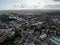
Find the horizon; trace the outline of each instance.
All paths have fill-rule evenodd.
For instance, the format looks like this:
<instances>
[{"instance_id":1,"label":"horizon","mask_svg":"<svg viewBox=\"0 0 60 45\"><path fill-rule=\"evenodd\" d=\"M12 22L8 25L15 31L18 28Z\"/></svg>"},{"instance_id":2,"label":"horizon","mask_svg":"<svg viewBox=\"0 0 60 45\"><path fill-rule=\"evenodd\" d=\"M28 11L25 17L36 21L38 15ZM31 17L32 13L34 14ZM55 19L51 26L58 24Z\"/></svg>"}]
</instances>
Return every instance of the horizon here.
<instances>
[{"instance_id":1,"label":"horizon","mask_svg":"<svg viewBox=\"0 0 60 45\"><path fill-rule=\"evenodd\" d=\"M34 1L30 0L0 0L0 10L20 10L33 9L59 9L60 11L60 0L32 0Z\"/></svg>"}]
</instances>

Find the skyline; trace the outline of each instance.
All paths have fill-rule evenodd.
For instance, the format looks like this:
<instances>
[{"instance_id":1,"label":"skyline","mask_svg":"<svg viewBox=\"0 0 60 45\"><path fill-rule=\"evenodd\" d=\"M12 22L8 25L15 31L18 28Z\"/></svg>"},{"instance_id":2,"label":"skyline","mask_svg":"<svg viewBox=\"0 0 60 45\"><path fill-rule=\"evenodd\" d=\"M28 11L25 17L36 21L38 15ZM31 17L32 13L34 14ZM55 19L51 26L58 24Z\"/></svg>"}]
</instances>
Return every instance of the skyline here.
<instances>
[{"instance_id":1,"label":"skyline","mask_svg":"<svg viewBox=\"0 0 60 45\"><path fill-rule=\"evenodd\" d=\"M28 9L60 9L60 0L0 0L0 10L15 10Z\"/></svg>"}]
</instances>

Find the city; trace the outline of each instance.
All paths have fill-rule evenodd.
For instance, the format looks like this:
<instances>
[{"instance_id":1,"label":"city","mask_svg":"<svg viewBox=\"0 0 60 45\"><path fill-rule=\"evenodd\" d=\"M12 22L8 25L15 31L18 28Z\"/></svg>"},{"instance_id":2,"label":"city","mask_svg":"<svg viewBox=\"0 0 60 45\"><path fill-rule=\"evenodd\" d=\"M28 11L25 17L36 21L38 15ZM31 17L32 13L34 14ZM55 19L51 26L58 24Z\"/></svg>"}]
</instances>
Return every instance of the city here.
<instances>
[{"instance_id":1,"label":"city","mask_svg":"<svg viewBox=\"0 0 60 45\"><path fill-rule=\"evenodd\" d=\"M40 12L36 11L39 13L34 12L30 13L32 12L29 13L29 11L24 12L20 13L19 11L16 11L15 14L13 10L11 14L11 10L10 12L8 11L6 12L4 12L0 13L0 45L60 45L60 12L59 11L47 12Z\"/></svg>"}]
</instances>

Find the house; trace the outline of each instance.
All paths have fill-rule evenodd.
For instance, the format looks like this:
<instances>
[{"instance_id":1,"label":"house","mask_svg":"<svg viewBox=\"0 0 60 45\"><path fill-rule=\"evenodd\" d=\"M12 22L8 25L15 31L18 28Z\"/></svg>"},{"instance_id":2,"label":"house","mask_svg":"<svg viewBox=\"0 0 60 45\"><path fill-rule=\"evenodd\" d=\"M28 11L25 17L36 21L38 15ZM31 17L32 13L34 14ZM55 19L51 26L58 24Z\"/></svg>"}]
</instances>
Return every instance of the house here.
<instances>
[{"instance_id":1,"label":"house","mask_svg":"<svg viewBox=\"0 0 60 45\"><path fill-rule=\"evenodd\" d=\"M47 34L43 33L45 34L42 34L38 37L42 40L43 40L47 38Z\"/></svg>"}]
</instances>

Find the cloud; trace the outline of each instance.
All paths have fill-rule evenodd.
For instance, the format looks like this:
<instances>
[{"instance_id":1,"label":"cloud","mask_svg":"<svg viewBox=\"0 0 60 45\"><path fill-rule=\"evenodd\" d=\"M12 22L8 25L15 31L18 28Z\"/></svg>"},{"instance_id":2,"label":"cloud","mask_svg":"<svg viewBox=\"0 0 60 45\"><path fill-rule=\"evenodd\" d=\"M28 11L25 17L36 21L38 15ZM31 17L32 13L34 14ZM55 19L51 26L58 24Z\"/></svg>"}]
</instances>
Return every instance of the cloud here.
<instances>
[{"instance_id":1,"label":"cloud","mask_svg":"<svg viewBox=\"0 0 60 45\"><path fill-rule=\"evenodd\" d=\"M20 5L21 8L25 8L28 7L24 4Z\"/></svg>"},{"instance_id":2,"label":"cloud","mask_svg":"<svg viewBox=\"0 0 60 45\"><path fill-rule=\"evenodd\" d=\"M28 9L33 8L41 8L43 6L39 4L41 3L35 3L33 4L19 4L13 5L13 7L24 8L30 8Z\"/></svg>"},{"instance_id":3,"label":"cloud","mask_svg":"<svg viewBox=\"0 0 60 45\"><path fill-rule=\"evenodd\" d=\"M60 9L60 4L55 4L57 5L52 4L54 5L48 5L45 7L55 9Z\"/></svg>"},{"instance_id":4,"label":"cloud","mask_svg":"<svg viewBox=\"0 0 60 45\"><path fill-rule=\"evenodd\" d=\"M13 5L13 7L18 7L18 5Z\"/></svg>"},{"instance_id":5,"label":"cloud","mask_svg":"<svg viewBox=\"0 0 60 45\"><path fill-rule=\"evenodd\" d=\"M56 1L60 1L60 0L53 0Z\"/></svg>"},{"instance_id":6,"label":"cloud","mask_svg":"<svg viewBox=\"0 0 60 45\"><path fill-rule=\"evenodd\" d=\"M0 8L0 10L12 10L19 9L19 8L12 5L1 5Z\"/></svg>"}]
</instances>

